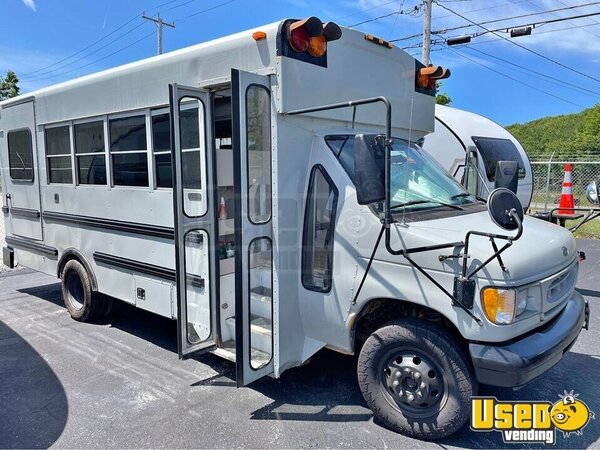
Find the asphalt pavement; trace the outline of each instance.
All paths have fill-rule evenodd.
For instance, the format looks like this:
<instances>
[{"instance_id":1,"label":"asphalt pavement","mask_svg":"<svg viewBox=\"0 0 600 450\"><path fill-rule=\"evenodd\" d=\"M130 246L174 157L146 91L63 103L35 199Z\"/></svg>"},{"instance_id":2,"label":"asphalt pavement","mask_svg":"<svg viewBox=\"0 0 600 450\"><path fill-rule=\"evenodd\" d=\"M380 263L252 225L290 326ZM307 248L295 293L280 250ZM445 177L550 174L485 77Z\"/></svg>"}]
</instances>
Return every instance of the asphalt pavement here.
<instances>
[{"instance_id":1,"label":"asphalt pavement","mask_svg":"<svg viewBox=\"0 0 600 450\"><path fill-rule=\"evenodd\" d=\"M467 426L454 436L437 442L422 442L394 433L375 420L362 398L356 381L355 358L326 351L319 352L308 365L287 371L280 380L266 378L240 390L235 387L234 365L212 355L181 361L177 359L175 322L124 305L108 320L95 324L79 323L69 317L61 302L59 285L56 279L26 269L0 273L0 448L39 448L52 446L60 448L186 448L261 447L414 448L467 447L472 448L506 447L498 433L474 433ZM571 351L562 362L531 384L520 390L482 388L481 395L493 395L503 400L557 400L560 392L573 390L600 415L600 281L597 274L600 268L600 241L579 240L579 248L585 250L588 259L581 266L577 289L590 301L592 313L590 331L584 331ZM581 448L600 446L600 418L589 423L582 436L558 437L557 447Z\"/></svg>"}]
</instances>

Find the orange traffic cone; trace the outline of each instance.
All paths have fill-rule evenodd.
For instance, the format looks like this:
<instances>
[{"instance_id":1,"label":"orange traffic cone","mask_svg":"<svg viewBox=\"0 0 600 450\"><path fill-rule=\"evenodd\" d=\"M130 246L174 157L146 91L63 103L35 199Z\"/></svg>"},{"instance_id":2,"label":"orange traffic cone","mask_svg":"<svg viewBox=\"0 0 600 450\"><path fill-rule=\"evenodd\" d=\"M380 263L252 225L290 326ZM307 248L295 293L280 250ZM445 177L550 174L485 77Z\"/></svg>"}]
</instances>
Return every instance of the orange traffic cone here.
<instances>
[{"instance_id":1,"label":"orange traffic cone","mask_svg":"<svg viewBox=\"0 0 600 450\"><path fill-rule=\"evenodd\" d=\"M565 171L564 180L562 184L562 190L559 203L559 208L558 213L562 215L574 215L574 206L575 208L573 192L572 171L572 166L570 163L566 163L564 169Z\"/></svg>"}]
</instances>

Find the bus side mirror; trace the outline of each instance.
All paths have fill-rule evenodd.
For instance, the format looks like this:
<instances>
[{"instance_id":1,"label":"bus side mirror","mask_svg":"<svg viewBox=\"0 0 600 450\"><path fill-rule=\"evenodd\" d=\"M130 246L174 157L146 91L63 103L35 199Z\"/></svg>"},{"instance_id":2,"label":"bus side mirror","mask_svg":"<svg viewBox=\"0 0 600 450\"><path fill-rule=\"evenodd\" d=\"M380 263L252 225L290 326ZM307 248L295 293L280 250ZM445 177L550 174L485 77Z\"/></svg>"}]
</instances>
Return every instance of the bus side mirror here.
<instances>
[{"instance_id":1,"label":"bus side mirror","mask_svg":"<svg viewBox=\"0 0 600 450\"><path fill-rule=\"evenodd\" d=\"M595 205L599 205L600 203L598 196L597 182L593 181L586 187L586 194L587 198L590 202L591 203Z\"/></svg>"},{"instance_id":2,"label":"bus side mirror","mask_svg":"<svg viewBox=\"0 0 600 450\"><path fill-rule=\"evenodd\" d=\"M365 205L385 200L385 150L383 145L379 142L380 136L367 134L360 134L355 136L354 151L354 156L355 180L357 195L358 204Z\"/></svg>"},{"instance_id":3,"label":"bus side mirror","mask_svg":"<svg viewBox=\"0 0 600 450\"><path fill-rule=\"evenodd\" d=\"M506 188L510 190L516 194L518 185L518 166L516 161L498 161L496 166L495 179L495 188Z\"/></svg>"}]
</instances>

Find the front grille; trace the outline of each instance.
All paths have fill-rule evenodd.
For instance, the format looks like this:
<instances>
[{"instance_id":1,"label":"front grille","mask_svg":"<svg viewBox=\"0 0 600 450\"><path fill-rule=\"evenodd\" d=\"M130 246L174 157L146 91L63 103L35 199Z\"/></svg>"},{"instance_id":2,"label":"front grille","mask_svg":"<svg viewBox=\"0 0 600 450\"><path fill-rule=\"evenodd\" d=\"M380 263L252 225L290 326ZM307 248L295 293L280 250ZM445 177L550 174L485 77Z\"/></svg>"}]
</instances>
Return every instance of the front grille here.
<instances>
[{"instance_id":1,"label":"front grille","mask_svg":"<svg viewBox=\"0 0 600 450\"><path fill-rule=\"evenodd\" d=\"M578 270L578 264L576 261L574 264L558 273L542 281L541 284L543 296L543 312L547 312L560 304L568 298L573 291L577 282Z\"/></svg>"}]
</instances>

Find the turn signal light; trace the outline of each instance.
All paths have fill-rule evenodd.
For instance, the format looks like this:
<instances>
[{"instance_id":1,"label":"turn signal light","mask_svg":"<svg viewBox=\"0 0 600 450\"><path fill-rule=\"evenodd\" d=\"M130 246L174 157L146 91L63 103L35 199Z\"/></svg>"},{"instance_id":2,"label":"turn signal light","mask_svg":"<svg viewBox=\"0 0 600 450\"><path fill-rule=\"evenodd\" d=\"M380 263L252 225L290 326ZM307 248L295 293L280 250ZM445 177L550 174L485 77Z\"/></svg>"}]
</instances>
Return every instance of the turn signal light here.
<instances>
[{"instance_id":1,"label":"turn signal light","mask_svg":"<svg viewBox=\"0 0 600 450\"><path fill-rule=\"evenodd\" d=\"M481 295L482 306L486 316L492 323L499 324L508 324L512 323L516 315L516 292L512 289L501 289L488 287L482 290Z\"/></svg>"},{"instance_id":2,"label":"turn signal light","mask_svg":"<svg viewBox=\"0 0 600 450\"><path fill-rule=\"evenodd\" d=\"M258 41L266 39L267 35L266 32L262 31L257 31L252 34L252 38L256 41Z\"/></svg>"},{"instance_id":3,"label":"turn signal light","mask_svg":"<svg viewBox=\"0 0 600 450\"><path fill-rule=\"evenodd\" d=\"M417 70L416 77L416 83L417 87L422 89L429 90L435 90L437 80L445 79L450 77L451 73L449 69L438 66L428 66L426 67L422 67Z\"/></svg>"}]
</instances>

